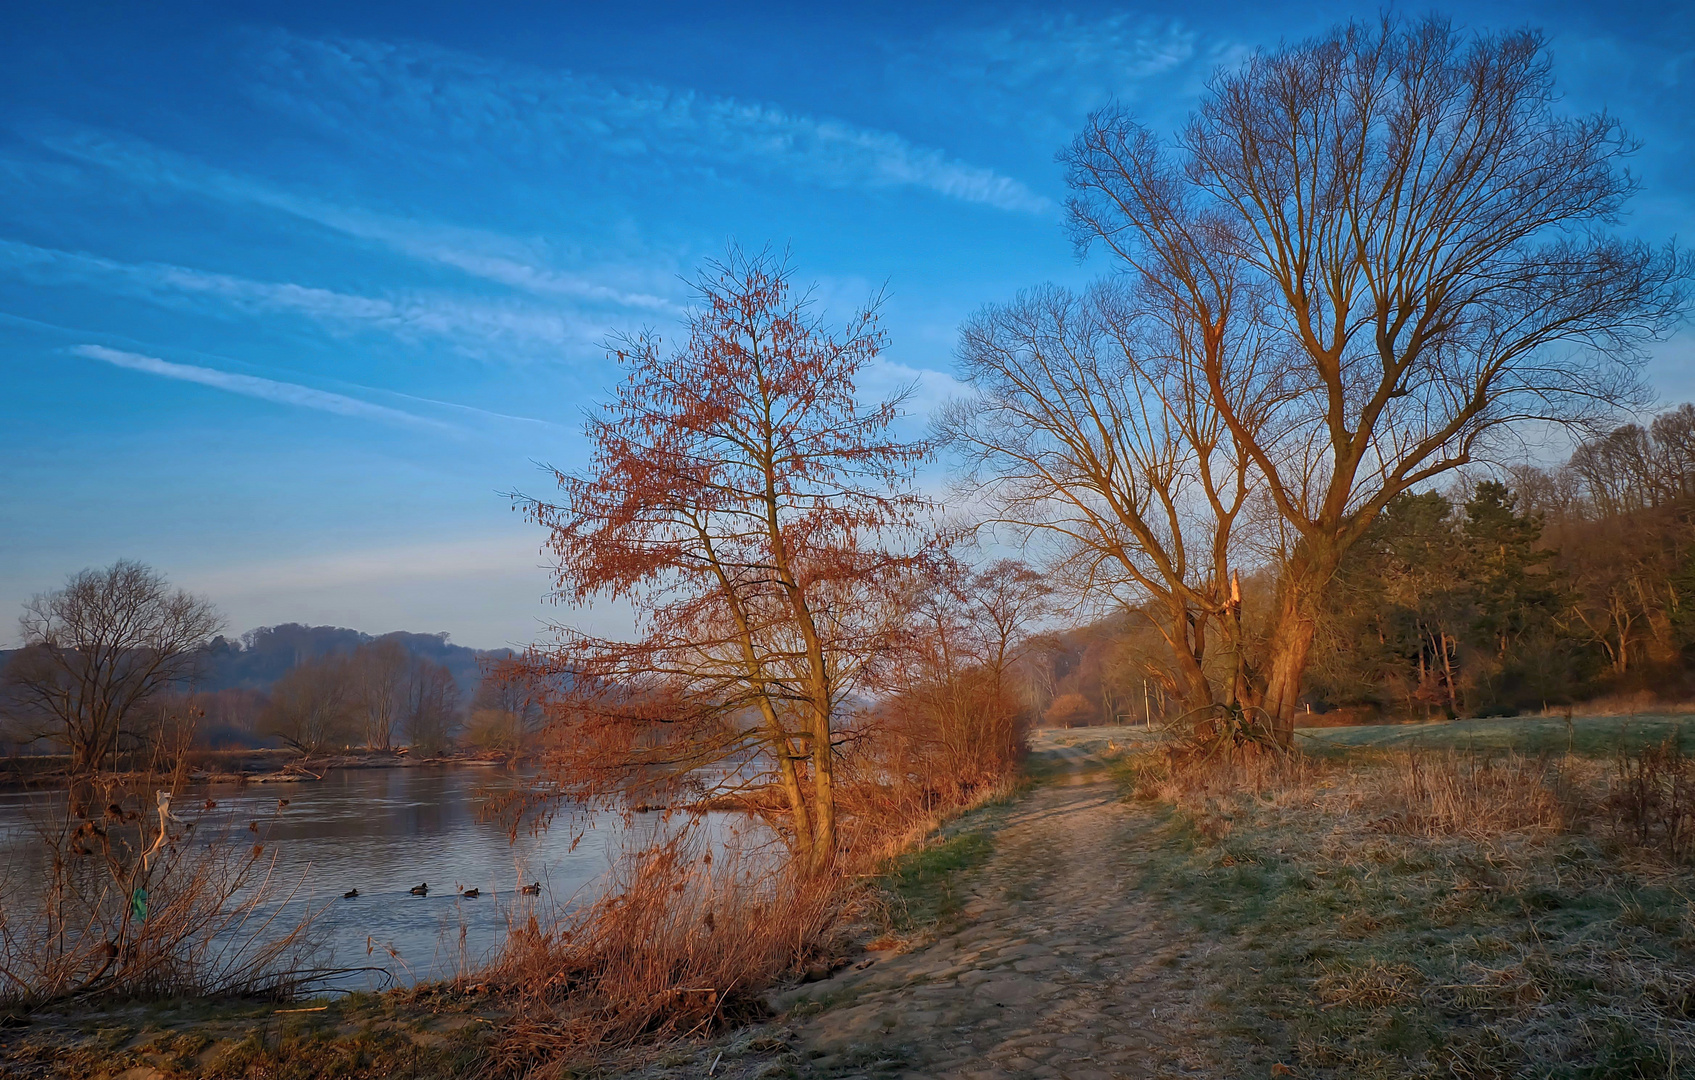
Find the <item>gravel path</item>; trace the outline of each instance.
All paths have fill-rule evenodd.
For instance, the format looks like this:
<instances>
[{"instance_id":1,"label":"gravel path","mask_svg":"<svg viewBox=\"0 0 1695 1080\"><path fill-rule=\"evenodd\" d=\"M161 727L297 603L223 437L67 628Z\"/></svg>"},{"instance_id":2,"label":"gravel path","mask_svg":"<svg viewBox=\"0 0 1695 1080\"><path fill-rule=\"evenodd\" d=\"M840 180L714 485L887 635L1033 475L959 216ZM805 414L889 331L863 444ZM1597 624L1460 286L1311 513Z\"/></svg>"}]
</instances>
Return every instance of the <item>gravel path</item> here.
<instances>
[{"instance_id":1,"label":"gravel path","mask_svg":"<svg viewBox=\"0 0 1695 1080\"><path fill-rule=\"evenodd\" d=\"M962 927L908 953L890 956L789 993L778 1003L791 1009L788 1026L810 1076L1011 1077L1110 1078L1187 1074L1180 1020L1194 991L1183 963L1191 943L1178 928L1157 923L1153 905L1137 892L1137 862L1152 823L1126 804L1091 754L1050 737L1037 743L1037 752L1070 768L1069 777L1040 787L1011 810L988 864L970 876Z\"/></svg>"}]
</instances>

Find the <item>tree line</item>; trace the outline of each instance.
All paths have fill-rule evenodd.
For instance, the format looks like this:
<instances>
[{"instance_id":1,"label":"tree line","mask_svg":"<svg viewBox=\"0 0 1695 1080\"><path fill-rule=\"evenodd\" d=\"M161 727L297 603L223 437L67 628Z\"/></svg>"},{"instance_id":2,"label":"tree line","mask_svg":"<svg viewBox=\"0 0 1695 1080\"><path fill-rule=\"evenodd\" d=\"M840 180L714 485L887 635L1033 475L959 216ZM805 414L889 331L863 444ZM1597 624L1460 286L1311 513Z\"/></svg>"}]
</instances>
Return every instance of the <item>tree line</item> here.
<instances>
[{"instance_id":1,"label":"tree line","mask_svg":"<svg viewBox=\"0 0 1695 1080\"><path fill-rule=\"evenodd\" d=\"M1561 467L1515 466L1459 495L1431 491L1402 495L1390 503L1340 567L1325 604L1309 694L1322 705L1362 705L1397 715L1486 715L1560 706L1604 695L1646 693L1665 700L1686 698L1695 684L1695 406L1686 404L1659 414L1646 426L1630 423L1582 441Z\"/></svg>"},{"instance_id":2,"label":"tree line","mask_svg":"<svg viewBox=\"0 0 1695 1080\"><path fill-rule=\"evenodd\" d=\"M535 694L507 672L484 670L468 700L449 664L412 651L420 640L444 652L443 636L397 633L371 639L352 631L286 626L252 632L241 650L218 635L223 619L208 600L171 586L157 570L123 559L111 567L74 574L63 588L33 598L19 624L25 646L12 655L0 675L0 733L16 745L62 749L71 755L73 772L90 772L134 756L234 743L245 747L275 741L308 755L349 748L390 750L402 745L433 753L463 742L477 749L513 753L521 749L537 723ZM242 685L202 690L210 672L234 666L238 682L280 670L265 689Z\"/></svg>"}]
</instances>

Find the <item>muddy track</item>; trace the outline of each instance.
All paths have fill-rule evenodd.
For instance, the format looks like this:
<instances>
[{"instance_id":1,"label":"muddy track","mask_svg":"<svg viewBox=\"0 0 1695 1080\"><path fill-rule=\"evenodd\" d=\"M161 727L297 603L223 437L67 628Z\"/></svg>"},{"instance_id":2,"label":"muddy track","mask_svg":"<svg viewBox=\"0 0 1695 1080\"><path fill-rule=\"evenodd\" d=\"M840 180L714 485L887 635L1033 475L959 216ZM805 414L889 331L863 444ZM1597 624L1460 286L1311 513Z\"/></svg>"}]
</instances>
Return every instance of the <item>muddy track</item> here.
<instances>
[{"instance_id":1,"label":"muddy track","mask_svg":"<svg viewBox=\"0 0 1695 1080\"><path fill-rule=\"evenodd\" d=\"M964 883L969 894L961 927L907 953L885 957L784 995L794 1046L802 1052L810 1076L1011 1077L1113 1078L1193 1075L1178 1017L1190 1013L1194 989L1184 963L1192 943L1181 928L1163 924L1138 888L1140 856L1151 842L1152 821L1125 803L1093 754L1043 739L1036 751L1058 775L1012 807L989 860Z\"/></svg>"}]
</instances>

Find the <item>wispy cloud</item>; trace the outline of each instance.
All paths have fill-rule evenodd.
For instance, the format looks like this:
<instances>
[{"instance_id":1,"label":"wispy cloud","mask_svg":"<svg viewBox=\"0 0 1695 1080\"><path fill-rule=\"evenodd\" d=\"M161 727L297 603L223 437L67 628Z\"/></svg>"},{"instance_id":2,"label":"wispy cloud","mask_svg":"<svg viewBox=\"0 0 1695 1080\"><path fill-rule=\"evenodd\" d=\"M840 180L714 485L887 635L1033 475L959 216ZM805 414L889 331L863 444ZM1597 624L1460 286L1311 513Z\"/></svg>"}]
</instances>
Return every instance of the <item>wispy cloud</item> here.
<instances>
[{"instance_id":1,"label":"wispy cloud","mask_svg":"<svg viewBox=\"0 0 1695 1080\"><path fill-rule=\"evenodd\" d=\"M925 421L944 404L967 393L969 388L948 373L880 358L863 373L860 388L866 397L874 400L886 398L896 393L906 393L905 410L914 421Z\"/></svg>"},{"instance_id":2,"label":"wispy cloud","mask_svg":"<svg viewBox=\"0 0 1695 1080\"><path fill-rule=\"evenodd\" d=\"M263 207L320 225L357 239L371 241L411 258L454 268L472 276L539 295L664 312L677 312L679 306L667 297L606 281L618 271L580 273L551 266L541 244L481 229L423 221L346 206L289 192L263 181L218 169L143 141L86 129L56 129L38 135L40 144L57 153L110 170L140 185L168 187L216 198L232 204Z\"/></svg>"},{"instance_id":3,"label":"wispy cloud","mask_svg":"<svg viewBox=\"0 0 1695 1080\"><path fill-rule=\"evenodd\" d=\"M418 293L375 298L289 282L269 282L161 263L128 263L86 253L64 251L0 239L0 264L35 282L100 288L172 306L210 304L220 311L253 314L292 313L333 329L370 329L411 341L430 336L447 340L465 354L484 358L554 356L567 346L597 345L605 336L605 323L573 311L498 300L473 300L452 294Z\"/></svg>"},{"instance_id":4,"label":"wispy cloud","mask_svg":"<svg viewBox=\"0 0 1695 1080\"><path fill-rule=\"evenodd\" d=\"M980 118L1021 128L1031 139L1050 144L1069 135L1088 112L1114 98L1130 100L1142 99L1149 84L1170 92L1172 79L1185 84L1169 103L1185 108L1183 89L1197 89L1204 74L1231 46L1202 40L1198 33L1180 22L1121 13L1097 19L1044 13L986 24L948 29L892 57L893 81L908 88L910 97L945 101Z\"/></svg>"},{"instance_id":5,"label":"wispy cloud","mask_svg":"<svg viewBox=\"0 0 1695 1080\"><path fill-rule=\"evenodd\" d=\"M277 34L260 52L254 96L296 119L368 146L382 141L414 151L423 143L476 149L480 158L550 164L568 163L586 153L689 165L713 173L728 169L784 173L828 187L917 188L1014 212L1046 213L1052 202L1012 177L950 157L940 149L916 145L894 133L796 113L775 106L642 83L616 84L597 77L500 62L432 46L348 40L315 40Z\"/></svg>"},{"instance_id":6,"label":"wispy cloud","mask_svg":"<svg viewBox=\"0 0 1695 1080\"><path fill-rule=\"evenodd\" d=\"M302 385L192 365L183 364L94 344L82 344L69 350L79 356L155 376L202 385L253 398L345 416L440 430L452 430L451 425L403 411Z\"/></svg>"}]
</instances>

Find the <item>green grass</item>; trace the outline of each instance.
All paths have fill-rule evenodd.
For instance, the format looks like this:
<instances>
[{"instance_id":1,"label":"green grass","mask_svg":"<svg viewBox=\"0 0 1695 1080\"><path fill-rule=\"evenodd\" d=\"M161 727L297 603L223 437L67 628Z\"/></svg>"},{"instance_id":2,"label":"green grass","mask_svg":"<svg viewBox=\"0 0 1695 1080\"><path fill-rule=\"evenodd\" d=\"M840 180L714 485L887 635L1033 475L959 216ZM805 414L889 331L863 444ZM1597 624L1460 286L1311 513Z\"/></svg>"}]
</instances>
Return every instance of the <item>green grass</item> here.
<instances>
[{"instance_id":1,"label":"green grass","mask_svg":"<svg viewBox=\"0 0 1695 1080\"><path fill-rule=\"evenodd\" d=\"M1685 752L1695 752L1695 716L1636 715L1632 716L1576 716L1569 723L1561 717L1496 718L1415 724L1370 725L1297 729L1297 743L1308 753L1335 753L1360 748L1445 748L1513 751L1527 755L1572 753L1603 757L1657 743L1677 733Z\"/></svg>"},{"instance_id":2,"label":"green grass","mask_svg":"<svg viewBox=\"0 0 1695 1080\"><path fill-rule=\"evenodd\" d=\"M1280 801L1246 794L1203 810L1170 812L1166 843L1148 864L1146 886L1208 943L1204 1029L1229 1076L1265 1077L1275 1063L1288 1064L1301 1076L1351 1078L1535 1076L1556 1080L1641 1080L1695 1075L1695 876L1688 869L1630 862L1602 838L1564 835L1538 840L1511 836L1489 841L1387 835L1359 819L1370 812L1334 813L1309 800ZM1371 790L1369 774L1352 778L1362 792Z\"/></svg>"},{"instance_id":3,"label":"green grass","mask_svg":"<svg viewBox=\"0 0 1695 1080\"><path fill-rule=\"evenodd\" d=\"M962 906L957 880L964 874L982 865L994 851L993 837L986 829L967 829L934 840L923 847L892 859L880 882L888 903L890 929L903 934L934 927L945 929L956 923Z\"/></svg>"}]
</instances>

